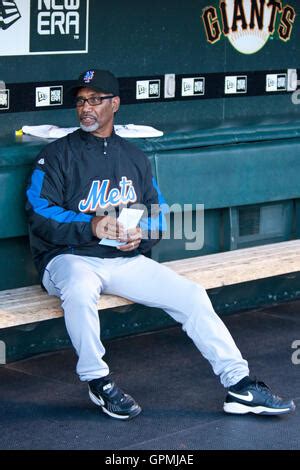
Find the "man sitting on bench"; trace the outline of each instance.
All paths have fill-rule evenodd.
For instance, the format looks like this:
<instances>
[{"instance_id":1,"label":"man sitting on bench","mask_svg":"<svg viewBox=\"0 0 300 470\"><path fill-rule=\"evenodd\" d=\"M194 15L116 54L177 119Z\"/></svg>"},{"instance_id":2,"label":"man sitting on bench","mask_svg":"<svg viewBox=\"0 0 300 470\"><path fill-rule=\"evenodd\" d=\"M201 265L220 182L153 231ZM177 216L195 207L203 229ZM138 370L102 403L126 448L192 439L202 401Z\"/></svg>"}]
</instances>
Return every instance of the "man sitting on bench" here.
<instances>
[{"instance_id":1,"label":"man sitting on bench","mask_svg":"<svg viewBox=\"0 0 300 470\"><path fill-rule=\"evenodd\" d=\"M138 415L142 410L134 399L119 389L109 373L109 367L103 359L105 352L100 336L100 328L97 301L101 293L114 294L147 306L162 308L174 319L182 324L182 328L189 336L220 378L221 382L228 390L224 405L224 412L242 414L251 412L257 414L282 414L295 410L293 400L285 400L273 394L265 384L249 377L248 363L242 356L229 332L214 310L204 288L143 255L159 240L143 236L140 226L127 231L116 218L110 215L111 210L138 204L149 210L159 204L159 190L152 176L149 160L142 151L115 134L113 129L114 117L120 106L119 85L115 76L107 70L89 70L81 74L73 91L76 107L81 129L48 145L38 157L27 192L27 206L32 253L39 272L41 281L50 295L55 295L61 298L67 330L78 356L77 373L82 381L87 381L91 400L111 417L126 420ZM161 222L161 214L151 215Z\"/></svg>"}]
</instances>

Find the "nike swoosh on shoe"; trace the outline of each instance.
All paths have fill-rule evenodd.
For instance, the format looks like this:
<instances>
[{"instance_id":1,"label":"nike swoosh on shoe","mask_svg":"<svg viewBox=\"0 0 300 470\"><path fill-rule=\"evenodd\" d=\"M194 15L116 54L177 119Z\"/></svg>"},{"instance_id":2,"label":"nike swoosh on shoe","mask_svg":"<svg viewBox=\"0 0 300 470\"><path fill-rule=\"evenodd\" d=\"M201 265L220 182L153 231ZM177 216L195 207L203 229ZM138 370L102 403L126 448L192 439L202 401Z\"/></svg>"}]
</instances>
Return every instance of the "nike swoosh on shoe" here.
<instances>
[{"instance_id":1,"label":"nike swoosh on shoe","mask_svg":"<svg viewBox=\"0 0 300 470\"><path fill-rule=\"evenodd\" d=\"M252 393L248 391L247 394L248 395L242 395L229 391L228 390L228 394L229 394L234 397L239 399L242 400L249 402L253 401L253 397Z\"/></svg>"}]
</instances>

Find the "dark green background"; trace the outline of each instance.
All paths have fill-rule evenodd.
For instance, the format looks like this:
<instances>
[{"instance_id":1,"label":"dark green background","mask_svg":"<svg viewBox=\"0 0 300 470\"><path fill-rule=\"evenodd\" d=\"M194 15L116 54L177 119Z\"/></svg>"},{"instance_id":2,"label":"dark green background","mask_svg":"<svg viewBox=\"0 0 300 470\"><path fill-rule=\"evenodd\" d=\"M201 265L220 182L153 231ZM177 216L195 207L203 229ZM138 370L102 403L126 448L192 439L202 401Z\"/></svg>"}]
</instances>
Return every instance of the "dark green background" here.
<instances>
[{"instance_id":1,"label":"dark green background","mask_svg":"<svg viewBox=\"0 0 300 470\"><path fill-rule=\"evenodd\" d=\"M232 47L227 39L221 39L215 46L207 43L201 17L203 8L209 5L218 6L219 0L153 0L149 2L114 0L107 2L100 0L90 0L89 41L89 54L71 54L1 57L0 62L0 80L12 83L49 81L72 80L84 69L96 67L111 69L118 77L143 76L171 73L180 74L193 73L248 71L299 68L300 18L299 2L292 0L287 2L295 8L297 14L291 39L287 44L275 37L258 53L251 55L240 54ZM198 101L151 103L123 106L117 117L119 123L149 124L163 129L196 127L234 120L259 120L264 118L280 119L287 116L291 119L299 115L300 107L292 104L290 94L287 95L217 99ZM14 130L26 124L33 125L51 123L63 126L76 125L76 118L73 110L52 110L46 111L39 111L28 113L0 114L0 135L13 134Z\"/></svg>"}]
</instances>

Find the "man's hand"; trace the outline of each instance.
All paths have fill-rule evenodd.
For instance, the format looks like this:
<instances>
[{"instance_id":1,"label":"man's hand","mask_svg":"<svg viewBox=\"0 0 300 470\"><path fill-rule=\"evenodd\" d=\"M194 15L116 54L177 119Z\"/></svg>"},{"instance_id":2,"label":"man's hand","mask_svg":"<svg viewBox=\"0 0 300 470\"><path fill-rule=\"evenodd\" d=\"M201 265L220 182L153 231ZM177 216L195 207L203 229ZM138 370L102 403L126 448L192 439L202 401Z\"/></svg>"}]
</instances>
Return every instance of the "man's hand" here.
<instances>
[{"instance_id":1,"label":"man's hand","mask_svg":"<svg viewBox=\"0 0 300 470\"><path fill-rule=\"evenodd\" d=\"M97 216L93 218L91 223L92 227L92 231L93 235L100 239L104 238L116 240L123 242L127 242L126 244L121 246L117 247L120 251L131 251L136 249L140 244L142 237L142 231L140 228L136 228L130 229L126 231L121 223L120 224L116 218L109 216Z\"/></svg>"},{"instance_id":2,"label":"man's hand","mask_svg":"<svg viewBox=\"0 0 300 470\"><path fill-rule=\"evenodd\" d=\"M126 234L123 226L118 222L116 218L106 215L108 216L97 216L93 218L91 223L92 227L92 231L93 235L100 239L104 238L117 240L121 240L127 241Z\"/></svg>"},{"instance_id":3,"label":"man's hand","mask_svg":"<svg viewBox=\"0 0 300 470\"><path fill-rule=\"evenodd\" d=\"M137 227L138 228L129 229L126 234L127 236L119 241L127 241L126 245L122 245L117 247L118 250L123 251L131 251L137 249L141 242L142 238L142 232L141 228Z\"/></svg>"}]
</instances>

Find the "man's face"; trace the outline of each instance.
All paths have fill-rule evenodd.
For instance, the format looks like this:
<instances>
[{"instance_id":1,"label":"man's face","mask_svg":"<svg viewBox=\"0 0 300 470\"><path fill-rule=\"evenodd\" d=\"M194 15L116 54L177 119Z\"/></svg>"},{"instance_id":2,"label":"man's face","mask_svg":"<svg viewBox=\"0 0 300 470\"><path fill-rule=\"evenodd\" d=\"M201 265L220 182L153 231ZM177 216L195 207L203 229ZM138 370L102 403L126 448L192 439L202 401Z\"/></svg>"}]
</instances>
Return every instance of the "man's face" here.
<instances>
[{"instance_id":1,"label":"man's face","mask_svg":"<svg viewBox=\"0 0 300 470\"><path fill-rule=\"evenodd\" d=\"M114 113L119 109L119 97L115 97L110 99L104 99L101 104L91 105L86 100L82 106L77 106L76 108L78 117L80 122L80 126L84 131L92 133L96 135L103 136L110 135L112 130L114 118ZM85 99L89 98L110 96L111 94L99 92L89 88L80 88L75 98L81 98Z\"/></svg>"}]
</instances>

